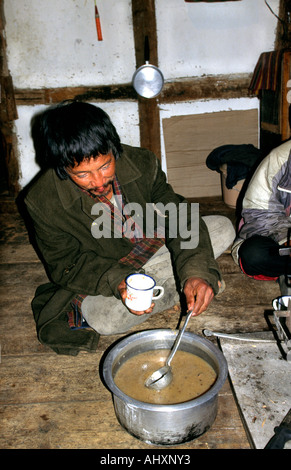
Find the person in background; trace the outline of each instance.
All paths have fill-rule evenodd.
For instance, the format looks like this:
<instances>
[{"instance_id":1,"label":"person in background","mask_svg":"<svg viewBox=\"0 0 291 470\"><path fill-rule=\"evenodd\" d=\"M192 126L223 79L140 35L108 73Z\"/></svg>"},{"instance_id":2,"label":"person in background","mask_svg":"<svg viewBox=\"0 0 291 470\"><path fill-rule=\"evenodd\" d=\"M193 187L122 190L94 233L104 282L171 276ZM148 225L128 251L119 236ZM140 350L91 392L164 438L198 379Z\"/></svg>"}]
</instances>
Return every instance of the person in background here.
<instances>
[{"instance_id":1,"label":"person in background","mask_svg":"<svg viewBox=\"0 0 291 470\"><path fill-rule=\"evenodd\" d=\"M282 249L286 247L288 239L288 231L291 227L290 211L291 207L291 141L289 140L271 151L268 156L263 159L251 179L243 199L242 207L241 220L238 233L232 248L232 254L235 261L241 268L243 272L249 276L259 280L278 280L282 295L290 292L288 277L291 273L290 257L288 251L284 253Z\"/></svg>"},{"instance_id":2,"label":"person in background","mask_svg":"<svg viewBox=\"0 0 291 470\"><path fill-rule=\"evenodd\" d=\"M193 230L191 205L181 196L176 194L167 182L157 157L151 151L122 144L114 126L106 113L97 106L84 102L70 101L50 107L34 119L32 131L37 156L45 170L26 192L25 203L32 225L36 245L49 277L49 282L38 287L32 304L39 340L59 353L75 355L81 350L95 351L100 336L124 333L150 318L152 314L171 307L181 300L187 310L193 310L193 315L198 315L207 309L214 296L224 289L224 283L216 259L233 241L235 234L231 221L225 217L213 216L203 219L199 217L194 228L197 238L195 246L191 242L188 228ZM151 236L147 236L145 219L135 217L135 231L113 233L116 220L122 221L122 228L132 223L126 209L129 203L144 209L148 206L155 208L159 203L166 207L170 202L177 210L177 220L186 230L186 236L180 233L172 234L168 216L156 217L164 222L164 234L160 236L157 221ZM144 272L152 276L158 284L164 286L165 295L146 311L131 311L125 306L127 276L136 272ZM109 236L95 236L102 228L95 213L95 204L101 204L114 223L109 223Z\"/></svg>"}]
</instances>

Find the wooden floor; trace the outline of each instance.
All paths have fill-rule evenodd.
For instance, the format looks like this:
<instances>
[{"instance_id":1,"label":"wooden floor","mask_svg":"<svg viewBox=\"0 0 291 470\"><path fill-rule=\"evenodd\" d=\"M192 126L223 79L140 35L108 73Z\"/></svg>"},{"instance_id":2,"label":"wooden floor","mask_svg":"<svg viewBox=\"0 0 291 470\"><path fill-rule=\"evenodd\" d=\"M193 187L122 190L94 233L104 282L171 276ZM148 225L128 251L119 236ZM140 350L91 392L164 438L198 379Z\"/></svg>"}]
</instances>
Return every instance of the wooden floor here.
<instances>
[{"instance_id":1,"label":"wooden floor","mask_svg":"<svg viewBox=\"0 0 291 470\"><path fill-rule=\"evenodd\" d=\"M1 281L0 289L1 297L0 323L1 327L1 353L0 376L1 380L0 403L0 449L162 449L142 442L128 434L119 424L115 416L110 392L104 387L99 374L100 359L111 343L117 340L119 336L101 337L97 352L90 354L81 353L76 357L60 356L38 342L30 304L37 286L47 280L45 272L29 242L25 227L13 201L8 198L2 198L1 213L1 246L0 259ZM188 329L200 335L205 328L227 332L259 331L268 328L264 315L265 310L270 310L271 300L280 293L276 283L255 281L242 275L227 251L218 260L226 282L226 291L214 299L207 312L192 320ZM211 429L194 441L169 449L249 449L250 444L228 379L219 395L218 415ZM141 328L176 328L179 320L179 310L174 308L157 316ZM202 214L218 213L229 216L234 222L234 211L219 200L204 200L200 206Z\"/></svg>"}]
</instances>

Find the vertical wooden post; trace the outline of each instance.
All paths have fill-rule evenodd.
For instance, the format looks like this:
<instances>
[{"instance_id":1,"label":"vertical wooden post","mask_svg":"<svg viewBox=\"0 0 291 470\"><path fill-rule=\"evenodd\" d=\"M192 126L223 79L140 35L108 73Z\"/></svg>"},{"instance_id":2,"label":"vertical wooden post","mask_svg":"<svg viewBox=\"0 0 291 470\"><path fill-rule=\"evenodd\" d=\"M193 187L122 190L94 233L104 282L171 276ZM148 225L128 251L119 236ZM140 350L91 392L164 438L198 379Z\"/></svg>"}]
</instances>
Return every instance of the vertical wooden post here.
<instances>
[{"instance_id":1,"label":"vertical wooden post","mask_svg":"<svg viewBox=\"0 0 291 470\"><path fill-rule=\"evenodd\" d=\"M155 9L155 0L132 0L132 11L134 35L136 59L136 66L137 68L144 64L144 46L145 38L147 35L149 39L150 57L149 63L158 66L157 51L157 35ZM158 97L149 99L138 96L141 147L147 148L155 153L159 159L161 157L160 128L160 123L158 103Z\"/></svg>"},{"instance_id":2,"label":"vertical wooden post","mask_svg":"<svg viewBox=\"0 0 291 470\"><path fill-rule=\"evenodd\" d=\"M16 153L16 137L13 129L14 125L14 122L18 117L14 95L14 90L11 76L7 64L6 49L5 28L4 5L3 0L0 0L0 131L1 169L6 175L8 180L7 182L9 195L15 196L19 191L19 168L18 159Z\"/></svg>"},{"instance_id":3,"label":"vertical wooden post","mask_svg":"<svg viewBox=\"0 0 291 470\"><path fill-rule=\"evenodd\" d=\"M280 129L281 137L282 142L290 138L289 112L289 108L290 104L287 99L288 91L290 90L290 86L286 86L291 78L291 50L283 51L282 63L281 92L280 121L281 121L280 125Z\"/></svg>"}]
</instances>

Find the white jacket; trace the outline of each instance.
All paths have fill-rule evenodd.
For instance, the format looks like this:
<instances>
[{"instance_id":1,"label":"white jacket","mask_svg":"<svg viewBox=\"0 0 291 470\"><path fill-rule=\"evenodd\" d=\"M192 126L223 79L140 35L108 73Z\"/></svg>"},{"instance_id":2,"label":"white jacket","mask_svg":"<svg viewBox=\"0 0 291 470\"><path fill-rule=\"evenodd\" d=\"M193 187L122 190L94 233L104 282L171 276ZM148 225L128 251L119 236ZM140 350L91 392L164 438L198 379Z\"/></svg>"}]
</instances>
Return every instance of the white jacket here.
<instances>
[{"instance_id":1,"label":"white jacket","mask_svg":"<svg viewBox=\"0 0 291 470\"><path fill-rule=\"evenodd\" d=\"M269 237L281 244L287 240L287 232L291 225L290 211L291 203L291 140L289 140L270 152L270 153L260 164L256 170L247 188L243 201L240 228L232 248L232 255L236 263L238 263L238 249L244 240L254 235L259 235Z\"/></svg>"}]
</instances>

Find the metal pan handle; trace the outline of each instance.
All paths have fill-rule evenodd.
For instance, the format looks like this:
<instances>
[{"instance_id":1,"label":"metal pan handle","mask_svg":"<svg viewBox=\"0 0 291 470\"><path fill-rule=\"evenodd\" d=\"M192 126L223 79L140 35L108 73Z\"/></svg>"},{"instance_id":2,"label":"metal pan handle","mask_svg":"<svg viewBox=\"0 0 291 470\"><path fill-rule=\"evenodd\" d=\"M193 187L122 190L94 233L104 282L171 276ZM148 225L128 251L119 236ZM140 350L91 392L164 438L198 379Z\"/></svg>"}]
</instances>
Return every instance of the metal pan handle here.
<instances>
[{"instance_id":1,"label":"metal pan handle","mask_svg":"<svg viewBox=\"0 0 291 470\"><path fill-rule=\"evenodd\" d=\"M149 40L148 36L145 36L144 49L144 59L146 63L148 63L150 58L150 51L149 44Z\"/></svg>"}]
</instances>

